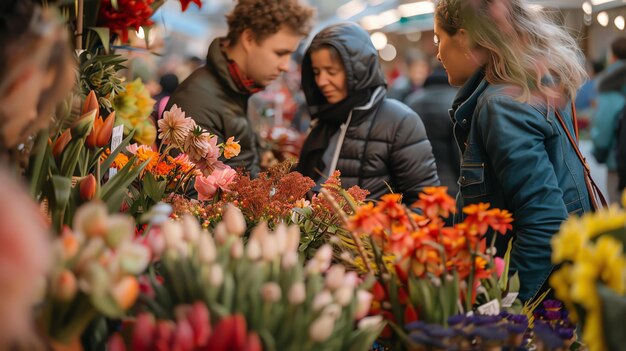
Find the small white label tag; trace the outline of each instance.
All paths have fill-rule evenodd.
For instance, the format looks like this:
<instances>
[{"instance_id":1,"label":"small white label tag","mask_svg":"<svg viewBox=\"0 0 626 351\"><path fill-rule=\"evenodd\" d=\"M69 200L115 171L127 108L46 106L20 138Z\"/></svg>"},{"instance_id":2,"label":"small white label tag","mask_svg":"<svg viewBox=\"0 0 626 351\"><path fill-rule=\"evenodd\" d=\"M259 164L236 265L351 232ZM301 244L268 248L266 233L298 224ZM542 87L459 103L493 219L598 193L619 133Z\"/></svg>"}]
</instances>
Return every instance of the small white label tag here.
<instances>
[{"instance_id":1,"label":"small white label tag","mask_svg":"<svg viewBox=\"0 0 626 351\"><path fill-rule=\"evenodd\" d=\"M123 140L123 134L124 128L123 124L118 126L114 127L112 131L111 148L111 152L112 152L120 145ZM117 169L113 168L109 168L109 179L113 177L117 172Z\"/></svg>"},{"instance_id":2,"label":"small white label tag","mask_svg":"<svg viewBox=\"0 0 626 351\"><path fill-rule=\"evenodd\" d=\"M497 299L494 299L487 303L478 307L478 312L482 315L498 315L500 312L500 306Z\"/></svg>"},{"instance_id":3,"label":"small white label tag","mask_svg":"<svg viewBox=\"0 0 626 351\"><path fill-rule=\"evenodd\" d=\"M502 307L511 307L517 298L517 296L520 294L516 292L510 292L512 293L508 293L502 300Z\"/></svg>"}]
</instances>

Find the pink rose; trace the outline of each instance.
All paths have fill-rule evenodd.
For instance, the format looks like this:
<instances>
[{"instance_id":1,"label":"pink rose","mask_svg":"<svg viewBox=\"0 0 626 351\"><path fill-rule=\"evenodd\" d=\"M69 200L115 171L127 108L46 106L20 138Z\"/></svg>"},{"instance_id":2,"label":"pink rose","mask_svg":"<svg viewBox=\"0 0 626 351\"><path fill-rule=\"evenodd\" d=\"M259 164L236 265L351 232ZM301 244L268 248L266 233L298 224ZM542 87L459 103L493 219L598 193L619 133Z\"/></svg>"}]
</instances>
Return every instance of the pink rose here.
<instances>
[{"instance_id":1,"label":"pink rose","mask_svg":"<svg viewBox=\"0 0 626 351\"><path fill-rule=\"evenodd\" d=\"M229 186L234 180L237 174L235 170L227 166L228 167L215 169L209 176L197 175L194 187L198 193L198 199L202 201L211 200L216 194L218 189L225 191L230 191Z\"/></svg>"}]
</instances>

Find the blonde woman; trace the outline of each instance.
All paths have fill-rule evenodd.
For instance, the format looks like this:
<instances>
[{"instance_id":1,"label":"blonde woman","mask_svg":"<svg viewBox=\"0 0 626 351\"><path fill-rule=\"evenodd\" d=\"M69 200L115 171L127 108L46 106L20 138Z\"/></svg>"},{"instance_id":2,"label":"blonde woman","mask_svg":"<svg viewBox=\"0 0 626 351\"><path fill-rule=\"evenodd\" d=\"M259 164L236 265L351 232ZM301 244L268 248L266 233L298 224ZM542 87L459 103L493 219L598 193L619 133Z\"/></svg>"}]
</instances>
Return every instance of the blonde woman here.
<instances>
[{"instance_id":1,"label":"blonde woman","mask_svg":"<svg viewBox=\"0 0 626 351\"><path fill-rule=\"evenodd\" d=\"M556 115L557 110L570 133L574 135L571 102L585 77L581 54L574 40L564 31L551 22L545 15L530 8L524 0L440 0L435 11L435 39L439 49L438 58L448 72L450 84L461 87L450 112L454 125L454 133L462 155L459 183L458 207L484 202L513 212L514 222L513 232L506 237L499 237L497 242L498 254L503 255L509 239L514 237L511 265L519 274L521 282L520 299L529 300L546 287L548 277L552 271L550 239L558 230L561 223L571 214L580 214L590 210L590 199L585 183L583 166Z\"/></svg>"}]
</instances>

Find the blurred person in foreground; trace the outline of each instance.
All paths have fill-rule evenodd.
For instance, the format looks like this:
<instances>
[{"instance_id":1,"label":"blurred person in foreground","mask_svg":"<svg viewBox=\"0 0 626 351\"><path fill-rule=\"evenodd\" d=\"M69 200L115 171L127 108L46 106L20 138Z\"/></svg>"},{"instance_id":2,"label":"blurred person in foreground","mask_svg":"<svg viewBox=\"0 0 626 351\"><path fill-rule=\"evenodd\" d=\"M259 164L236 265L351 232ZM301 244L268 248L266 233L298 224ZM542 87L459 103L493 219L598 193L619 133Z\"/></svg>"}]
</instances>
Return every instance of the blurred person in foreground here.
<instances>
[{"instance_id":1,"label":"blurred person in foreground","mask_svg":"<svg viewBox=\"0 0 626 351\"><path fill-rule=\"evenodd\" d=\"M44 9L32 0L3 0L0 4L0 147L3 158L0 162L0 232L0 342L1 350L14 349L34 350L41 349L34 332L33 307L42 293L44 277L50 266L52 248L48 236L48 227L38 207L30 198L25 188L9 171L9 151L15 149L32 135L49 125L54 108L70 91L74 82L73 63L65 29L57 19L58 15L50 8Z\"/></svg>"},{"instance_id":2,"label":"blurred person in foreground","mask_svg":"<svg viewBox=\"0 0 626 351\"><path fill-rule=\"evenodd\" d=\"M436 7L434 29L439 59L448 73L450 84L461 87L452 106L451 114L457 143L462 153L457 204L459 209L471 204L488 203L493 207L510 211L514 219L512 233L497 238L497 255L504 255L509 239L513 238L511 269L518 272L521 283L519 299L526 302L548 287L548 279L554 268L551 262L551 239L568 215L578 215L591 210L590 197L585 182L583 165L554 112L558 110L571 134L575 134L571 104L586 76L581 53L572 37L544 14L533 9L523 0L441 0ZM459 222L464 218L460 210L454 219Z\"/></svg>"},{"instance_id":3,"label":"blurred person in foreground","mask_svg":"<svg viewBox=\"0 0 626 351\"><path fill-rule=\"evenodd\" d=\"M214 39L209 48L206 65L193 72L190 77L181 83L169 100L165 110L169 110L175 103L200 126L218 137L218 143L223 143L227 138L232 137L240 142L241 152L238 156L225 162L232 167L244 167L254 178L260 170L260 153L257 136L247 116L248 101L251 95L262 90L289 68L290 57L300 42L310 29L313 10L295 0L239 0L232 12L226 16L229 28L227 37Z\"/></svg>"},{"instance_id":4,"label":"blurred person in foreground","mask_svg":"<svg viewBox=\"0 0 626 351\"><path fill-rule=\"evenodd\" d=\"M454 198L458 191L458 184L460 160L459 150L454 140L452 124L448 111L457 93L458 89L449 85L447 73L442 67L436 67L424 82L423 88L409 95L406 99L406 104L418 114L424 123L428 138L431 144L437 167L437 172L441 185L448 188L448 194Z\"/></svg>"},{"instance_id":5,"label":"blurred person in foreground","mask_svg":"<svg viewBox=\"0 0 626 351\"><path fill-rule=\"evenodd\" d=\"M593 155L598 162L606 164L608 170L607 177L607 186L610 203L620 203L621 191L619 184L617 151L618 135L616 131L621 118L623 118L626 105L626 37L621 37L613 41L611 48L610 65L597 78L596 88L597 92L596 101L596 107L592 120L591 138L593 143Z\"/></svg>"},{"instance_id":6,"label":"blurred person in foreground","mask_svg":"<svg viewBox=\"0 0 626 351\"><path fill-rule=\"evenodd\" d=\"M421 90L427 78L431 72L429 57L422 52L413 48L407 50L405 57L405 72L394 80L389 89L387 96L405 103L408 96Z\"/></svg>"},{"instance_id":7,"label":"blurred person in foreground","mask_svg":"<svg viewBox=\"0 0 626 351\"><path fill-rule=\"evenodd\" d=\"M312 128L304 143L297 170L321 184L336 170L341 171L342 185L347 188L356 185L369 191L371 198L376 199L392 191L403 194L403 203L412 204L418 199L419 192L425 187L439 185L435 162L424 126L418 115L404 104L386 97L386 84L378 59L378 53L365 30L353 23L344 23L325 28L315 36L303 59L302 66L302 86L312 118Z\"/></svg>"}]
</instances>

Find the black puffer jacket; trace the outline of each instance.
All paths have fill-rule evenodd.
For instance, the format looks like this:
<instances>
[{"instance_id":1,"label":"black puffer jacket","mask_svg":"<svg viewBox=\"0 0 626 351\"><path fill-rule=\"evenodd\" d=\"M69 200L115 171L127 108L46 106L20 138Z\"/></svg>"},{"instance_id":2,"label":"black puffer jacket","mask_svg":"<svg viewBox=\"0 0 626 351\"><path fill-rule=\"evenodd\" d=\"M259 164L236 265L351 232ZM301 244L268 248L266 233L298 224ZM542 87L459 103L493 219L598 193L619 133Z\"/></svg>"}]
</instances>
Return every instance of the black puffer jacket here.
<instances>
[{"instance_id":1,"label":"black puffer jacket","mask_svg":"<svg viewBox=\"0 0 626 351\"><path fill-rule=\"evenodd\" d=\"M404 194L403 202L409 204L417 200L420 190L425 187L439 185L435 162L424 126L418 115L400 102L386 98L385 80L378 61L378 53L372 44L368 34L356 24L344 23L327 28L315 36L314 41L333 46L340 54L345 67L348 90L348 97L359 92L369 91L370 95L365 103L352 108L348 126L338 159L336 169L341 171L342 184L346 189L356 184L370 192L370 198L377 199L390 192L389 187L395 192ZM308 50L303 59L302 74L302 86L310 109L314 119L319 119L315 128L321 128L328 118L315 113L317 111L327 111L333 113L332 109L324 108L327 103L316 84L311 63L310 53ZM300 159L299 169L302 173L315 179L319 178L319 172L325 170L309 162L310 154L317 151L307 147L307 140ZM372 106L363 110L363 105ZM324 150L329 145L321 145Z\"/></svg>"},{"instance_id":2,"label":"black puffer jacket","mask_svg":"<svg viewBox=\"0 0 626 351\"><path fill-rule=\"evenodd\" d=\"M238 88L234 82L229 72L227 59L221 49L221 38L217 38L210 45L207 56L207 64L193 72L187 79L180 84L169 100L165 110L169 110L176 103L187 115L192 117L197 124L218 137L218 143L222 143L231 136L240 142L241 153L236 157L224 162L234 168L243 167L255 177L259 171L260 160L257 137L247 116L247 110L248 100L251 94Z\"/></svg>"}]
</instances>

